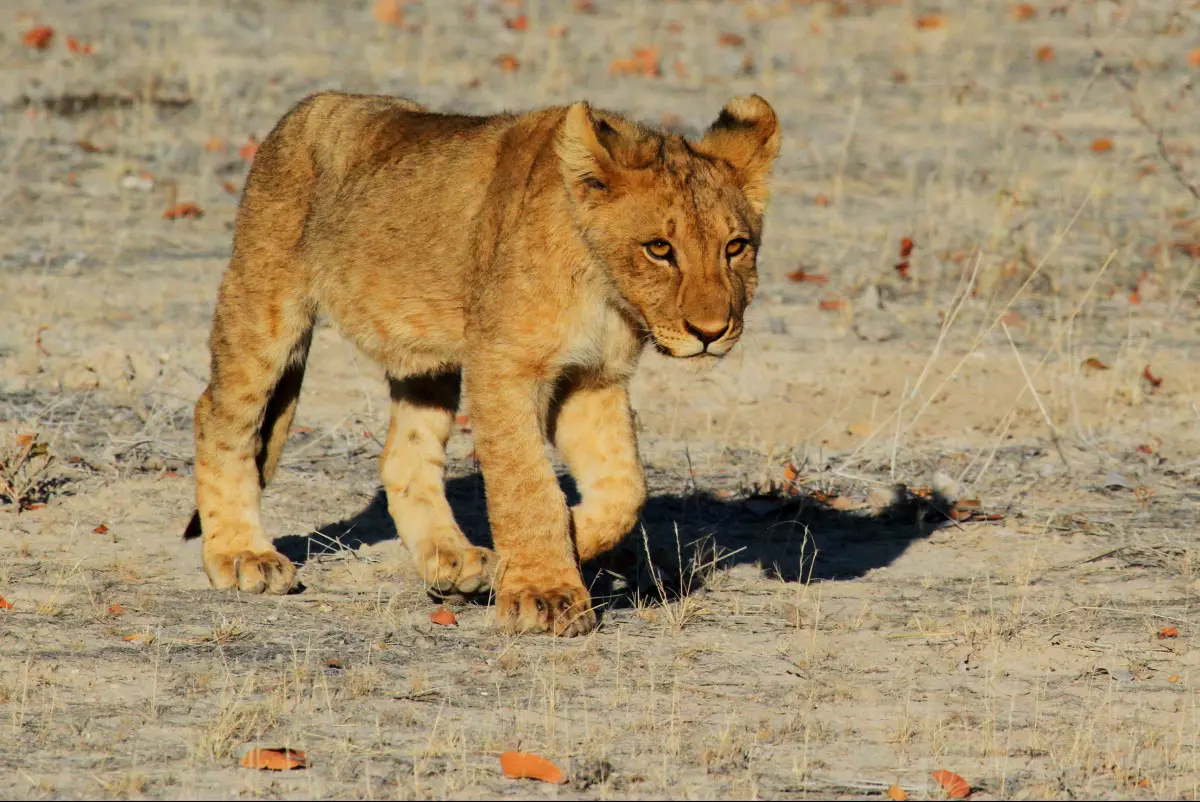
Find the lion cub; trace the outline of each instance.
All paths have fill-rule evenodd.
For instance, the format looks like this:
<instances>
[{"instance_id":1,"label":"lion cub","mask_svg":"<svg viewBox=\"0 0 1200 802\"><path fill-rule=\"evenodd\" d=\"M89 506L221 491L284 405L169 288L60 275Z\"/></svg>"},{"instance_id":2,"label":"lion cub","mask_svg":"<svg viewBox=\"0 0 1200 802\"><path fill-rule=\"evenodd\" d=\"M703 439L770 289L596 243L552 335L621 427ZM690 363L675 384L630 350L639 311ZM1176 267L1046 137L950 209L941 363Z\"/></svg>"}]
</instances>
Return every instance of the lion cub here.
<instances>
[{"instance_id":1,"label":"lion cub","mask_svg":"<svg viewBox=\"0 0 1200 802\"><path fill-rule=\"evenodd\" d=\"M258 149L237 215L232 257L220 288L211 337L211 380L195 408L197 510L186 536L201 535L203 567L215 588L285 594L294 583L295 567L274 549L259 520L260 491L275 473L296 407L316 316L323 312L361 349L384 366L390 383L391 421L379 468L391 515L423 581L437 590L476 593L495 588L499 620L506 630L578 635L594 629L597 620L578 566L617 545L638 519L646 493L626 387L645 342L679 359L726 355L741 336L744 311L753 294L768 176L781 141L775 112L757 95L734 98L698 142L647 128L582 103L526 113L479 117L437 114L399 98L321 92L302 101L285 115ZM461 378L473 424L496 553L470 545L455 521L444 491L445 448L459 401ZM569 509L543 445L547 437L558 447L581 492L582 503Z\"/></svg>"}]
</instances>

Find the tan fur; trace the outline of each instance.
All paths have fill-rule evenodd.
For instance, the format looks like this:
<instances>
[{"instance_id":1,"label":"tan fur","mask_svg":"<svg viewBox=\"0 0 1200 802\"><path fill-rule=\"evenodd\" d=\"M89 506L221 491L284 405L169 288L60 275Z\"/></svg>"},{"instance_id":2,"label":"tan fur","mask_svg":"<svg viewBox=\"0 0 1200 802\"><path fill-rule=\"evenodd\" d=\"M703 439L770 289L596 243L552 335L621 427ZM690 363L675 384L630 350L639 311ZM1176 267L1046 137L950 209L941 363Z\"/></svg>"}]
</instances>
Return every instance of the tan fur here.
<instances>
[{"instance_id":1,"label":"tan fur","mask_svg":"<svg viewBox=\"0 0 1200 802\"><path fill-rule=\"evenodd\" d=\"M423 580L439 590L486 591L495 583L500 623L510 631L588 632L597 622L578 565L613 547L636 522L646 493L626 387L646 341L674 356L707 358L726 354L741 334L743 313L753 294L768 172L779 147L778 123L769 105L756 95L731 101L703 139L693 143L578 104L515 115L472 117L428 113L409 100L322 92L290 109L259 148L238 213L232 258L221 286L211 337L212 380L196 405L196 486L204 568L215 587L284 593L294 584L295 567L273 548L259 521L260 491L276 469L295 409L315 317L322 311L361 349L384 366L391 380L392 418L380 468L391 514ZM444 492L445 446L459 399L460 377L475 430L498 562L490 551L471 546L455 522ZM557 445L580 487L582 502L569 510L542 445L548 436ZM653 259L646 245L659 239L670 243L673 259Z\"/></svg>"}]
</instances>

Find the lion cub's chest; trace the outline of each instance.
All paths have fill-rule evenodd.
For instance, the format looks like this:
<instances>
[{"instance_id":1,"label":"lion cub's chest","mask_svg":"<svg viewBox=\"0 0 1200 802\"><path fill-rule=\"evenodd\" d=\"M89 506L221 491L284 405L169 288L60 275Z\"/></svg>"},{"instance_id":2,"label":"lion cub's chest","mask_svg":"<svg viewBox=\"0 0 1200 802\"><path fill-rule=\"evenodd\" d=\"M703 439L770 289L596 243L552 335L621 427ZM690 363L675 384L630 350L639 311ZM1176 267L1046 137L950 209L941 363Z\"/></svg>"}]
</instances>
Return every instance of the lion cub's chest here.
<instances>
[{"instance_id":1,"label":"lion cub's chest","mask_svg":"<svg viewBox=\"0 0 1200 802\"><path fill-rule=\"evenodd\" d=\"M563 318L562 344L556 366L561 370L579 370L609 375L615 378L629 375L633 371L639 349L637 335L623 315L603 297L588 295L580 298L570 306Z\"/></svg>"}]
</instances>

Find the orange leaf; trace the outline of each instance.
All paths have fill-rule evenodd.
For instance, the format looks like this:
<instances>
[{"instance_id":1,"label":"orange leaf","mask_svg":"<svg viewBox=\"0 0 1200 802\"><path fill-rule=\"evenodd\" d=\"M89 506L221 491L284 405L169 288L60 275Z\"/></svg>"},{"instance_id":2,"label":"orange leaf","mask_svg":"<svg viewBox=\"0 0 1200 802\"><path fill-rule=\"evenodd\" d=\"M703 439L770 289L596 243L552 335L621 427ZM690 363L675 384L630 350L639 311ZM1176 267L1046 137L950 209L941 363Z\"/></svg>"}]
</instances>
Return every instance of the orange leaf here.
<instances>
[{"instance_id":1,"label":"orange leaf","mask_svg":"<svg viewBox=\"0 0 1200 802\"><path fill-rule=\"evenodd\" d=\"M144 637L144 633L132 633L122 637L122 640L126 642L132 642L140 639Z\"/></svg>"},{"instance_id":2,"label":"orange leaf","mask_svg":"<svg viewBox=\"0 0 1200 802\"><path fill-rule=\"evenodd\" d=\"M1093 153L1103 153L1111 151L1113 147L1113 143L1111 139L1107 138L1096 138L1091 144L1090 148Z\"/></svg>"},{"instance_id":3,"label":"orange leaf","mask_svg":"<svg viewBox=\"0 0 1200 802\"><path fill-rule=\"evenodd\" d=\"M82 43L73 37L66 38L66 46L69 52L81 55L91 55L94 51L94 46L89 43Z\"/></svg>"},{"instance_id":4,"label":"orange leaf","mask_svg":"<svg viewBox=\"0 0 1200 802\"><path fill-rule=\"evenodd\" d=\"M97 534L105 534L110 530L106 525L102 523L93 529L93 532Z\"/></svg>"},{"instance_id":5,"label":"orange leaf","mask_svg":"<svg viewBox=\"0 0 1200 802\"><path fill-rule=\"evenodd\" d=\"M824 298L819 303L819 309L826 311L836 311L842 309L844 305L844 301L839 298Z\"/></svg>"},{"instance_id":6,"label":"orange leaf","mask_svg":"<svg viewBox=\"0 0 1200 802\"><path fill-rule=\"evenodd\" d=\"M1200 68L1200 48L1196 48L1189 52L1187 59L1189 65L1196 68Z\"/></svg>"},{"instance_id":7,"label":"orange leaf","mask_svg":"<svg viewBox=\"0 0 1200 802\"><path fill-rule=\"evenodd\" d=\"M1143 377L1151 384L1153 388L1157 388L1162 385L1163 379L1160 377L1156 377L1152 374L1149 366L1147 365L1144 370Z\"/></svg>"},{"instance_id":8,"label":"orange leaf","mask_svg":"<svg viewBox=\"0 0 1200 802\"><path fill-rule=\"evenodd\" d=\"M119 617L125 614L124 608L118 603L113 603L108 607L107 614L111 617Z\"/></svg>"},{"instance_id":9,"label":"orange leaf","mask_svg":"<svg viewBox=\"0 0 1200 802\"><path fill-rule=\"evenodd\" d=\"M970 793L970 787L966 780L960 776L945 769L932 772L931 777L942 786L949 798L956 799L965 799Z\"/></svg>"},{"instance_id":10,"label":"orange leaf","mask_svg":"<svg viewBox=\"0 0 1200 802\"><path fill-rule=\"evenodd\" d=\"M252 163L259 147L259 143L254 135L250 135L246 144L241 147L238 152L240 157L247 163Z\"/></svg>"},{"instance_id":11,"label":"orange leaf","mask_svg":"<svg viewBox=\"0 0 1200 802\"><path fill-rule=\"evenodd\" d=\"M1100 360L1094 357L1091 357L1083 361L1081 367L1097 370L1109 370L1108 366Z\"/></svg>"},{"instance_id":12,"label":"orange leaf","mask_svg":"<svg viewBox=\"0 0 1200 802\"><path fill-rule=\"evenodd\" d=\"M886 791L887 797L895 802L904 802L909 798L905 790L897 785L890 785Z\"/></svg>"},{"instance_id":13,"label":"orange leaf","mask_svg":"<svg viewBox=\"0 0 1200 802\"><path fill-rule=\"evenodd\" d=\"M912 239L908 237L904 237L901 241L900 250L900 259L907 259L911 254L914 248L914 243Z\"/></svg>"},{"instance_id":14,"label":"orange leaf","mask_svg":"<svg viewBox=\"0 0 1200 802\"><path fill-rule=\"evenodd\" d=\"M1180 676L1172 674L1167 678L1168 683L1176 683L1180 681Z\"/></svg>"},{"instance_id":15,"label":"orange leaf","mask_svg":"<svg viewBox=\"0 0 1200 802\"><path fill-rule=\"evenodd\" d=\"M195 203L180 203L165 210L163 215L164 219L173 220L183 218L198 218L203 216L203 211Z\"/></svg>"},{"instance_id":16,"label":"orange leaf","mask_svg":"<svg viewBox=\"0 0 1200 802\"><path fill-rule=\"evenodd\" d=\"M235 195L238 193L238 189L232 182L228 181L222 181L222 187L228 194Z\"/></svg>"},{"instance_id":17,"label":"orange leaf","mask_svg":"<svg viewBox=\"0 0 1200 802\"><path fill-rule=\"evenodd\" d=\"M241 766L252 769L282 771L307 768L308 763L304 752L286 749L266 749L261 748L249 750L241 760Z\"/></svg>"},{"instance_id":18,"label":"orange leaf","mask_svg":"<svg viewBox=\"0 0 1200 802\"><path fill-rule=\"evenodd\" d=\"M1171 626L1164 626L1159 632L1157 637L1160 639L1172 639L1177 638L1179 634L1177 627Z\"/></svg>"},{"instance_id":19,"label":"orange leaf","mask_svg":"<svg viewBox=\"0 0 1200 802\"><path fill-rule=\"evenodd\" d=\"M566 784L566 776L558 767L543 757L534 754L509 751L501 754L500 759L501 767L505 777L513 779L533 779L555 784Z\"/></svg>"},{"instance_id":20,"label":"orange leaf","mask_svg":"<svg viewBox=\"0 0 1200 802\"><path fill-rule=\"evenodd\" d=\"M1040 62L1048 62L1054 60L1055 56L1055 52L1052 46L1048 45L1042 45L1036 51L1036 59Z\"/></svg>"},{"instance_id":21,"label":"orange leaf","mask_svg":"<svg viewBox=\"0 0 1200 802\"><path fill-rule=\"evenodd\" d=\"M1135 288L1128 297L1128 302L1133 305L1139 305L1141 302L1141 297L1139 292Z\"/></svg>"},{"instance_id":22,"label":"orange leaf","mask_svg":"<svg viewBox=\"0 0 1200 802\"><path fill-rule=\"evenodd\" d=\"M901 277L906 279L909 278L910 267L910 263L907 259L894 265L894 268Z\"/></svg>"},{"instance_id":23,"label":"orange leaf","mask_svg":"<svg viewBox=\"0 0 1200 802\"><path fill-rule=\"evenodd\" d=\"M222 140L215 136L212 136L205 141L204 149L208 152L214 152L222 150L225 148L225 144Z\"/></svg>"},{"instance_id":24,"label":"orange leaf","mask_svg":"<svg viewBox=\"0 0 1200 802\"><path fill-rule=\"evenodd\" d=\"M828 278L821 274L807 272L804 268L800 268L793 272L787 274L787 278L792 281L802 283L809 283L822 284L827 283Z\"/></svg>"},{"instance_id":25,"label":"orange leaf","mask_svg":"<svg viewBox=\"0 0 1200 802\"><path fill-rule=\"evenodd\" d=\"M745 38L740 35L732 33L721 33L718 37L718 44L722 46L735 47L739 47L745 45Z\"/></svg>"},{"instance_id":26,"label":"orange leaf","mask_svg":"<svg viewBox=\"0 0 1200 802\"><path fill-rule=\"evenodd\" d=\"M519 31L526 31L528 28L528 21L526 15L522 14L512 19L506 19L504 24L507 29Z\"/></svg>"},{"instance_id":27,"label":"orange leaf","mask_svg":"<svg viewBox=\"0 0 1200 802\"><path fill-rule=\"evenodd\" d=\"M23 509L27 511L34 511L44 509L46 506L46 504L42 503L27 504Z\"/></svg>"},{"instance_id":28,"label":"orange leaf","mask_svg":"<svg viewBox=\"0 0 1200 802\"><path fill-rule=\"evenodd\" d=\"M372 17L378 22L399 27L404 27L403 17L402 0L376 0L372 10Z\"/></svg>"},{"instance_id":29,"label":"orange leaf","mask_svg":"<svg viewBox=\"0 0 1200 802\"><path fill-rule=\"evenodd\" d=\"M443 626L453 626L457 625L457 620L453 612L441 606L440 606L430 613L430 621L435 624Z\"/></svg>"},{"instance_id":30,"label":"orange leaf","mask_svg":"<svg viewBox=\"0 0 1200 802\"><path fill-rule=\"evenodd\" d=\"M1034 18L1038 15L1036 9L1031 5L1027 3L1020 3L1013 7L1012 11L1014 18L1018 21L1026 21Z\"/></svg>"},{"instance_id":31,"label":"orange leaf","mask_svg":"<svg viewBox=\"0 0 1200 802\"><path fill-rule=\"evenodd\" d=\"M797 469L794 465L789 463L785 468L783 474L785 482L792 483L797 479L799 474Z\"/></svg>"},{"instance_id":32,"label":"orange leaf","mask_svg":"<svg viewBox=\"0 0 1200 802\"><path fill-rule=\"evenodd\" d=\"M22 40L25 45L40 50L45 50L50 44L54 36L54 29L49 26L37 26L24 33Z\"/></svg>"},{"instance_id":33,"label":"orange leaf","mask_svg":"<svg viewBox=\"0 0 1200 802\"><path fill-rule=\"evenodd\" d=\"M656 46L633 49L633 56L637 63L641 74L647 77L657 77L662 73L659 64L659 52Z\"/></svg>"},{"instance_id":34,"label":"orange leaf","mask_svg":"<svg viewBox=\"0 0 1200 802\"><path fill-rule=\"evenodd\" d=\"M945 27L946 23L945 18L939 15L933 14L918 17L915 24L918 29L927 30L940 29Z\"/></svg>"},{"instance_id":35,"label":"orange leaf","mask_svg":"<svg viewBox=\"0 0 1200 802\"><path fill-rule=\"evenodd\" d=\"M0 610L8 610L13 609L14 605L12 603L7 601L4 597L0 596Z\"/></svg>"},{"instance_id":36,"label":"orange leaf","mask_svg":"<svg viewBox=\"0 0 1200 802\"><path fill-rule=\"evenodd\" d=\"M827 196L819 194L820 195L815 196L813 200L814 205L822 207L828 207L831 202Z\"/></svg>"},{"instance_id":37,"label":"orange leaf","mask_svg":"<svg viewBox=\"0 0 1200 802\"><path fill-rule=\"evenodd\" d=\"M520 64L517 58L511 54L503 54L497 58L497 64L502 71L510 73L514 72L519 68Z\"/></svg>"},{"instance_id":38,"label":"orange leaf","mask_svg":"<svg viewBox=\"0 0 1200 802\"><path fill-rule=\"evenodd\" d=\"M30 434L24 434L16 436L16 443L19 448L24 449L32 445L34 441L34 435Z\"/></svg>"}]
</instances>

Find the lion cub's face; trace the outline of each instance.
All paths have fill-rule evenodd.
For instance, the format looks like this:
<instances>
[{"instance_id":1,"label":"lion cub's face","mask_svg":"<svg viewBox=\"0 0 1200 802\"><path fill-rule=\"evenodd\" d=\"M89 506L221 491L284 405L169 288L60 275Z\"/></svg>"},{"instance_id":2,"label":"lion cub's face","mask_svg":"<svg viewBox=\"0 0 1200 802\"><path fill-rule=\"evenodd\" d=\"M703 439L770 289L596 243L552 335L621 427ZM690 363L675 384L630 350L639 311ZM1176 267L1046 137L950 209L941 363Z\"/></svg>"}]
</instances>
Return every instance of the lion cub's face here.
<instances>
[{"instance_id":1,"label":"lion cub's face","mask_svg":"<svg viewBox=\"0 0 1200 802\"><path fill-rule=\"evenodd\" d=\"M623 302L643 321L659 350L676 357L724 356L741 336L744 310L752 298L757 278L755 262L760 241L768 174L779 147L777 118L766 101L755 95L731 100L700 142L650 131L615 116L592 112L582 103L569 108L557 143L564 177L575 203L576 219L590 248L608 266Z\"/></svg>"}]
</instances>

